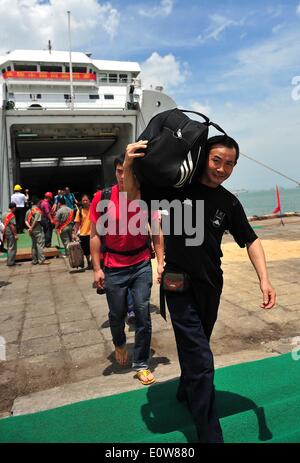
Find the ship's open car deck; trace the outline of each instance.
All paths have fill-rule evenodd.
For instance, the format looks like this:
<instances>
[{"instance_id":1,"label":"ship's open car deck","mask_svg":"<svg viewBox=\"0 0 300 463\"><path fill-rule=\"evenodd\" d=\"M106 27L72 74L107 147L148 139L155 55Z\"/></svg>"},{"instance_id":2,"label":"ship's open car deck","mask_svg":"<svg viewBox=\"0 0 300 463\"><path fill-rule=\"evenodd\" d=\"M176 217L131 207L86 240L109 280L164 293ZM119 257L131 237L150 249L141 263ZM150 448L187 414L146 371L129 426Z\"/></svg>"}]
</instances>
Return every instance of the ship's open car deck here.
<instances>
[{"instance_id":1,"label":"ship's open car deck","mask_svg":"<svg viewBox=\"0 0 300 463\"><path fill-rule=\"evenodd\" d=\"M67 186L79 196L84 193L94 194L97 185L106 186L114 183L115 179L113 163L114 159L123 152L127 144L132 138L132 126L127 119L122 122L107 122L101 121L89 124L76 122L67 124L64 118L62 123L46 124L42 119L40 124L36 123L30 124L23 123L19 124L13 124L11 128L12 148L14 160L16 167L16 181L29 190L31 194L41 196L47 191L56 191Z\"/></svg>"}]
</instances>

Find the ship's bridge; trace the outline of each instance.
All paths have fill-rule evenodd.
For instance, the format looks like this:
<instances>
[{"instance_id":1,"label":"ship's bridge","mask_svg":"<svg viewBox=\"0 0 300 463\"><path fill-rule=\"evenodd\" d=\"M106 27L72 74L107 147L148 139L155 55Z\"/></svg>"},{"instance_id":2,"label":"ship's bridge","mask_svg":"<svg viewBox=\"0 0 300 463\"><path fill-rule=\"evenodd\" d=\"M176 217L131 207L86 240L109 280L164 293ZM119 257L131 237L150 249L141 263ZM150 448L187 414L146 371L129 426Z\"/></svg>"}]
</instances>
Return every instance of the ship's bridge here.
<instances>
[{"instance_id":1,"label":"ship's bridge","mask_svg":"<svg viewBox=\"0 0 300 463\"><path fill-rule=\"evenodd\" d=\"M2 78L7 88L7 100L9 109L13 108L20 109L38 108L47 109L67 109L72 103L72 107L80 109L89 108L113 108L118 109L126 107L129 91L132 95L132 101L138 103L140 95L140 82L138 78L140 71L139 63L116 61L92 60L89 55L76 52L72 53L72 64L70 68L69 53L58 51L53 52L33 50L17 50L0 58Z\"/></svg>"},{"instance_id":2,"label":"ship's bridge","mask_svg":"<svg viewBox=\"0 0 300 463\"><path fill-rule=\"evenodd\" d=\"M142 89L139 79L140 68L138 63L113 61L95 60L83 53L72 53L72 87L70 80L69 52L31 51L17 50L0 58L0 82L0 98L4 103L0 112L0 168L0 213L7 207L13 186L17 183L30 190L30 194L42 195L47 191L54 191L67 185L80 197L80 193L94 193L98 184L102 187L115 183L114 159L123 152L127 144L135 140L153 116L159 112L176 107L175 102L159 88L148 90ZM74 99L70 98L73 90Z\"/></svg>"}]
</instances>

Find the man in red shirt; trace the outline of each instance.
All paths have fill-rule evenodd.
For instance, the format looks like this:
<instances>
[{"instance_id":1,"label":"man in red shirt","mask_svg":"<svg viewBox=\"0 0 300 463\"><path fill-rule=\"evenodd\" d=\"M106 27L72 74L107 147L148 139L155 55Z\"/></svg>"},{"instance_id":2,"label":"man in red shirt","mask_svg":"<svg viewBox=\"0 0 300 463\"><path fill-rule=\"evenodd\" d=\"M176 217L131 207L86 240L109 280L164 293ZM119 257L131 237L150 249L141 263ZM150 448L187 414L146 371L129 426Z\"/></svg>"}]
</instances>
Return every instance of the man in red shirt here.
<instances>
[{"instance_id":1,"label":"man in red shirt","mask_svg":"<svg viewBox=\"0 0 300 463\"><path fill-rule=\"evenodd\" d=\"M90 246L94 272L94 281L98 288L105 288L106 295L109 308L109 319L112 338L115 348L115 358L120 365L125 366L128 361L128 353L126 345L125 322L127 311L127 291L131 289L135 313L135 338L132 367L137 373L137 378L145 385L153 383L155 379L149 368L150 345L151 339L150 299L152 283L151 255L148 242L148 217L146 217L144 231L140 226L138 234L132 231L130 224L142 210L136 208L131 212L130 204L125 197L123 181L124 176L123 167L124 156L115 160L117 184L112 187L110 200L106 211L102 211L107 218L107 223L115 225L103 232L99 224L101 213L100 203L103 191L96 192L90 208L91 231ZM163 236L160 230L152 237L158 264L157 271L157 281L160 282L163 266L164 255ZM104 269L100 264L100 251L104 244Z\"/></svg>"},{"instance_id":2,"label":"man in red shirt","mask_svg":"<svg viewBox=\"0 0 300 463\"><path fill-rule=\"evenodd\" d=\"M51 213L52 205L51 203L53 198L53 194L50 192L46 192L44 196L44 199L40 201L39 206L41 210L42 214L42 217L41 224L43 228L45 236L45 247L51 247L52 240L53 224L52 225L53 219Z\"/></svg>"}]
</instances>

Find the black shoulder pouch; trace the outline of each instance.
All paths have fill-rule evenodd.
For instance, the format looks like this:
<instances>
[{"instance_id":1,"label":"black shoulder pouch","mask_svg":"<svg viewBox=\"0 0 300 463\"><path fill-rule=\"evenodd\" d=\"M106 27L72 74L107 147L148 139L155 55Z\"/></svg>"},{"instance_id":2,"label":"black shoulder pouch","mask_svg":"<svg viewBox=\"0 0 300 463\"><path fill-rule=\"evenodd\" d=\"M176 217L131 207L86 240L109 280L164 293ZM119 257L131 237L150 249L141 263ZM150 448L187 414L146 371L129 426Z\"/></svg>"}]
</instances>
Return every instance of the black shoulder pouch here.
<instances>
[{"instance_id":1,"label":"black shoulder pouch","mask_svg":"<svg viewBox=\"0 0 300 463\"><path fill-rule=\"evenodd\" d=\"M186 291L190 286L190 279L189 275L183 272L171 272L167 271L163 273L163 274L162 284L164 291L176 292L181 293Z\"/></svg>"}]
</instances>

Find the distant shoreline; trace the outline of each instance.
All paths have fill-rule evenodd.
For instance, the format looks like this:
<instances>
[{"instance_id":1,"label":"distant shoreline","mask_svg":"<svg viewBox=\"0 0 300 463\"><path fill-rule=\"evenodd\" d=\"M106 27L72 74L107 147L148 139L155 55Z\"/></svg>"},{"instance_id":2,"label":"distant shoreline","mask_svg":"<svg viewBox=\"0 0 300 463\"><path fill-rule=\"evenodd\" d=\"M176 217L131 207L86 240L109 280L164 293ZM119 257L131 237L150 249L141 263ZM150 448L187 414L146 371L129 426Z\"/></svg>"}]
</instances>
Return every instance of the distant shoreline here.
<instances>
[{"instance_id":1,"label":"distant shoreline","mask_svg":"<svg viewBox=\"0 0 300 463\"><path fill-rule=\"evenodd\" d=\"M252 194L263 193L272 193L276 192L276 187L274 186L275 187L264 189L249 189L239 188L241 189L235 188L229 188L227 189L237 196L242 195ZM292 187L286 187L279 185L278 186L280 191L284 192L289 191L299 190L300 189L300 185L299 185Z\"/></svg>"},{"instance_id":2,"label":"distant shoreline","mask_svg":"<svg viewBox=\"0 0 300 463\"><path fill-rule=\"evenodd\" d=\"M248 216L247 218L249 222L254 221L264 220L271 219L281 218L288 217L300 217L300 212L295 211L293 212L288 212L281 214L270 214L258 216L256 215Z\"/></svg>"}]
</instances>

